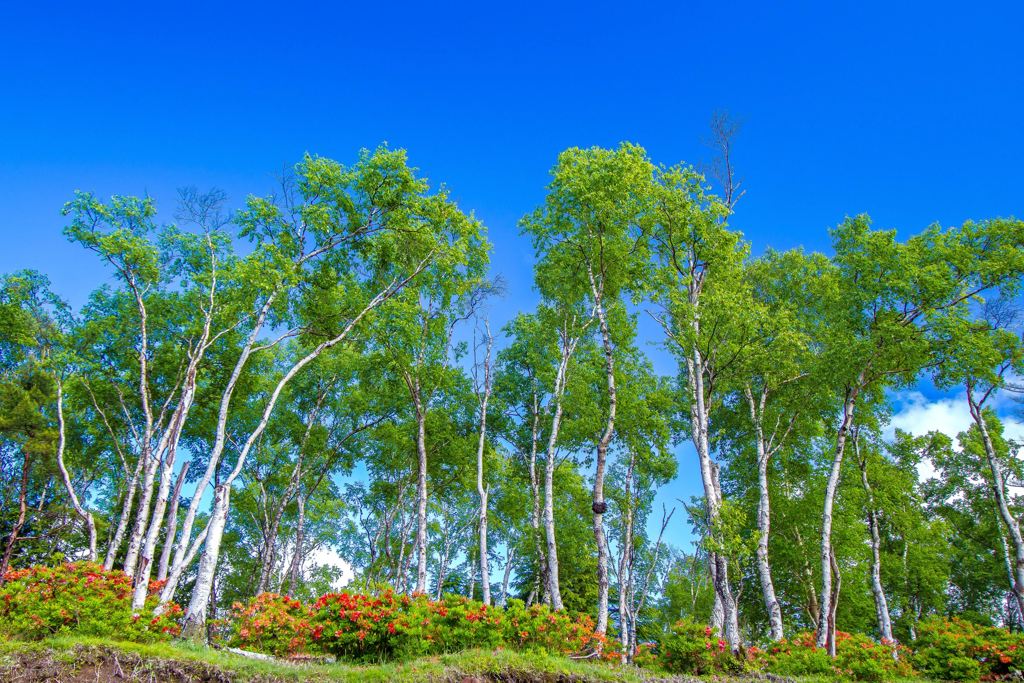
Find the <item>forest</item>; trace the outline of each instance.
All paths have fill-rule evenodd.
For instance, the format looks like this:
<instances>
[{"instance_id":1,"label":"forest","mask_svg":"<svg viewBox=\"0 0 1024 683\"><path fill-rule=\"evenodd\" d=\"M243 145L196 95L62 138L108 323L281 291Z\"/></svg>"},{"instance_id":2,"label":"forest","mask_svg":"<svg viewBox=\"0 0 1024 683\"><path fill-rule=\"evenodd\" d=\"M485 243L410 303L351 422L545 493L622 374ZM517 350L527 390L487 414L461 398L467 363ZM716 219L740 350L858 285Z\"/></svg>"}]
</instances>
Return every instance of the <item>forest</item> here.
<instances>
[{"instance_id":1,"label":"forest","mask_svg":"<svg viewBox=\"0 0 1024 683\"><path fill-rule=\"evenodd\" d=\"M520 239L532 246L536 307L491 324L505 294L484 225L442 185L429 185L399 148L366 149L346 164L307 154L276 184L235 199L218 190L181 189L177 205L158 207L150 197L74 194L63 208L64 235L107 273L76 311L39 271L10 272L0 282L0 580L0 611L11 624L30 612L32 585L85 571L83 582L117 581L126 612L198 643L228 638L244 648L282 654L330 637L342 655L399 657L389 610L464 610L465 623L537 614L581 636L577 655L641 664L660 657L670 672L708 673L797 642L830 660L849 642L944 679L1024 666L1024 640L987 657L963 652L932 665L914 646L954 629L1014 639L1024 627L1024 476L1019 445L1003 427L1024 388L1021 288L1024 265L1024 220L981 216L960 225L877 227L866 214L847 217L828 229L831 247L823 253L749 243L733 219L744 192L731 167L729 130L720 128L718 161L709 168L656 163L639 145L567 149L554 160L542 202L519 221ZM919 387L963 397L971 426L954 439L940 432L916 435L892 427L900 396ZM318 620L329 607L358 619L384 608L378 642L377 617L352 634ZM295 630L276 645L254 636L269 620ZM693 658L675 662L684 641L698 643ZM695 482L700 496L677 494L681 482ZM468 645L496 645L474 630Z\"/></svg>"}]
</instances>

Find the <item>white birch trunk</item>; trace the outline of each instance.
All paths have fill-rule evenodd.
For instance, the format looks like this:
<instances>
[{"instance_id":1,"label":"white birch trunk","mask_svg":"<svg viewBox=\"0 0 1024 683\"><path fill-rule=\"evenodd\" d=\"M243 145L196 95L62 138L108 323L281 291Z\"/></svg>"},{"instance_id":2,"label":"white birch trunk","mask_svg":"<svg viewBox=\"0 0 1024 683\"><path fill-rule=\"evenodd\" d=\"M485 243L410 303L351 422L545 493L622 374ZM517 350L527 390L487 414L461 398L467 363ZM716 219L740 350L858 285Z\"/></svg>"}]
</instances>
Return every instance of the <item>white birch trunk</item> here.
<instances>
[{"instance_id":1,"label":"white birch trunk","mask_svg":"<svg viewBox=\"0 0 1024 683\"><path fill-rule=\"evenodd\" d=\"M835 561L831 541L834 501L840 478L847 437L853 422L854 410L866 370L861 372L854 387L847 390L843 406L843 413L836 440L833 461L826 489L823 508L820 555L822 576L822 585L820 593L820 614L817 632L817 647L824 647L831 642L830 622L834 616L835 611L832 578L832 568Z\"/></svg>"},{"instance_id":2,"label":"white birch trunk","mask_svg":"<svg viewBox=\"0 0 1024 683\"><path fill-rule=\"evenodd\" d=\"M1010 537L1014 556L1013 574L1014 578L1012 587L1019 605L1024 606L1024 542L1018 521L1010 510L1007 498L1005 484L995 448L984 417L983 400L978 401L975 396L973 386L968 382L967 393L971 415L980 431L992 479L992 488L999 515Z\"/></svg>"},{"instance_id":3,"label":"white birch trunk","mask_svg":"<svg viewBox=\"0 0 1024 683\"><path fill-rule=\"evenodd\" d=\"M763 425L764 408L768 391L762 391L759 401L755 403L752 391L747 387L746 394L755 430L757 460L759 499L757 513L757 523L759 534L756 556L756 561L763 599L769 620L771 640L778 641L784 637L782 617L774 586L769 559L770 515L770 495L768 477L768 467L771 454L765 440Z\"/></svg>"},{"instance_id":4,"label":"white birch trunk","mask_svg":"<svg viewBox=\"0 0 1024 683\"><path fill-rule=\"evenodd\" d=\"M143 460L139 458L133 471L123 503L121 512L115 533L108 547L103 566L106 571L110 571L115 563L117 554L123 542L130 521L138 486Z\"/></svg>"},{"instance_id":5,"label":"white birch trunk","mask_svg":"<svg viewBox=\"0 0 1024 683\"><path fill-rule=\"evenodd\" d=\"M593 515L593 526L598 556L597 576L598 592L598 610L596 632L603 635L607 632L609 590L607 541L604 526L604 517L607 507L604 497L604 484L607 454L609 446L614 435L617 406L617 394L615 381L613 349L610 332L603 304L603 287L598 287L592 272L588 266L588 273L602 340L605 361L608 401L608 415L605 429L597 445L592 507Z\"/></svg>"},{"instance_id":6,"label":"white birch trunk","mask_svg":"<svg viewBox=\"0 0 1024 683\"><path fill-rule=\"evenodd\" d=\"M488 554L488 492L484 484L484 453L486 441L488 406L491 390L491 370L490 361L493 344L493 339L487 326L487 341L486 354L484 362L484 375L480 411L481 409L477 455L477 490L480 502L479 515L479 537L480 569L483 604L491 606L489 561Z\"/></svg>"},{"instance_id":7,"label":"white birch trunk","mask_svg":"<svg viewBox=\"0 0 1024 683\"><path fill-rule=\"evenodd\" d=\"M531 435L531 446L529 462L529 471L532 501L531 522L538 565L538 571L533 588L527 601L528 605L533 603L539 598L545 602L550 602L542 597L547 595L548 588L547 573L547 561L541 531L541 516L540 487L537 469L537 456L539 432L539 420L540 416L539 401L535 388L533 394Z\"/></svg>"},{"instance_id":8,"label":"white birch trunk","mask_svg":"<svg viewBox=\"0 0 1024 683\"><path fill-rule=\"evenodd\" d=\"M322 353L344 341L359 322L370 312L389 299L425 267L427 261L423 261L414 272L400 282L396 281L380 292L352 319L338 335L321 343L295 363L278 382L265 407L260 420L243 445L234 468L215 495L214 507L197 576L196 583L183 625L183 638L198 639L203 637L205 619L229 507L230 491L233 483L244 467L248 454L265 430L281 393L288 384L303 368L317 359Z\"/></svg>"},{"instance_id":9,"label":"white birch trunk","mask_svg":"<svg viewBox=\"0 0 1024 683\"><path fill-rule=\"evenodd\" d=\"M881 579L881 562L880 551L881 545L878 513L876 509L872 491L867 473L867 457L860 455L859 440L855 434L854 447L861 474L861 482L867 498L867 518L870 535L870 545L872 553L871 574L872 591L875 603L880 639L884 642L891 643L893 639L890 613L887 599Z\"/></svg>"},{"instance_id":10,"label":"white birch trunk","mask_svg":"<svg viewBox=\"0 0 1024 683\"><path fill-rule=\"evenodd\" d=\"M167 530L158 568L157 580L164 581L167 577L171 551L173 547L177 529L177 516L181 492L191 461L186 461L180 472L172 494L167 514Z\"/></svg>"},{"instance_id":11,"label":"white birch trunk","mask_svg":"<svg viewBox=\"0 0 1024 683\"><path fill-rule=\"evenodd\" d=\"M417 574L415 592L425 594L427 586L427 469L426 433L425 424L426 420L425 409L420 399L418 381L414 399L416 403L417 437L416 441L418 458L417 477L417 530L415 539L417 559Z\"/></svg>"},{"instance_id":12,"label":"white birch trunk","mask_svg":"<svg viewBox=\"0 0 1024 683\"><path fill-rule=\"evenodd\" d=\"M70 476L65 464L64 457L66 445L66 437L65 420L63 406L63 382L58 378L56 384L57 398L58 440L56 457L61 476L73 507L77 515L82 519L86 526L89 546L88 558L89 562L97 562L97 534L93 515L82 506L72 484Z\"/></svg>"}]
</instances>

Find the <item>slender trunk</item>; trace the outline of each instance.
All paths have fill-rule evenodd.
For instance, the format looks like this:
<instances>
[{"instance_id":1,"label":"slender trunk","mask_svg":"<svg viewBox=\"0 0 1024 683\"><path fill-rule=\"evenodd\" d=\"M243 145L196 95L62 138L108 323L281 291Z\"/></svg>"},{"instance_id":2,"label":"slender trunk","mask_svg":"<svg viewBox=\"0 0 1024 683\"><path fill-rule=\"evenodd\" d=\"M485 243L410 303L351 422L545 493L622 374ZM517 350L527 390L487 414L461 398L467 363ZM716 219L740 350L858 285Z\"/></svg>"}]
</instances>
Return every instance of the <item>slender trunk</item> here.
<instances>
[{"instance_id":1,"label":"slender trunk","mask_svg":"<svg viewBox=\"0 0 1024 683\"><path fill-rule=\"evenodd\" d=\"M143 477L140 503L136 515L125 557L123 569L127 575L134 578L139 556L144 539L146 528L150 518L151 504L153 496L155 477L159 461L158 455L153 453L151 448L144 448L142 457L144 462Z\"/></svg>"},{"instance_id":2,"label":"slender trunk","mask_svg":"<svg viewBox=\"0 0 1024 683\"><path fill-rule=\"evenodd\" d=\"M748 386L746 393L755 435L757 461L759 498L757 513L757 523L759 535L756 553L756 561L763 599L769 620L770 636L773 641L781 640L784 636L782 617L774 586L769 559L770 515L770 493L768 479L768 469L771 453L765 439L763 424L764 410L768 395L767 389L762 390L758 401L755 401L753 393Z\"/></svg>"},{"instance_id":3,"label":"slender trunk","mask_svg":"<svg viewBox=\"0 0 1024 683\"><path fill-rule=\"evenodd\" d=\"M156 500L139 558L137 570L134 576L135 584L133 599L133 610L140 610L144 605L148 592L148 585L152 570L157 544L163 524L179 440L194 398L195 386L195 373L198 361L190 367L186 377L186 385L165 437L163 464Z\"/></svg>"},{"instance_id":4,"label":"slender trunk","mask_svg":"<svg viewBox=\"0 0 1024 683\"><path fill-rule=\"evenodd\" d=\"M830 549L830 563L829 570L834 576L834 587L830 602L830 607L826 617L827 627L827 634L825 646L827 648L829 656L836 657L836 614L841 585L841 576L838 564L836 560L834 549Z\"/></svg>"},{"instance_id":5,"label":"slender trunk","mask_svg":"<svg viewBox=\"0 0 1024 683\"><path fill-rule=\"evenodd\" d=\"M247 364L253 353L267 317L276 298L276 292L268 296L259 312L225 386L221 394L213 446L204 472L197 484L184 519L180 535L176 543L167 582L160 596L160 604L165 604L172 599L179 579L187 565L191 563L199 548L199 539L192 539L193 524L203 504L203 497L218 469L227 440L227 425L235 388Z\"/></svg>"},{"instance_id":6,"label":"slender trunk","mask_svg":"<svg viewBox=\"0 0 1024 683\"><path fill-rule=\"evenodd\" d=\"M207 526L207 531L205 548L201 557L191 598L183 623L182 638L197 640L205 636L205 622L222 540L228 514L231 483L223 483L215 488L213 508L210 521Z\"/></svg>"},{"instance_id":7,"label":"slender trunk","mask_svg":"<svg viewBox=\"0 0 1024 683\"><path fill-rule=\"evenodd\" d=\"M758 518L758 525L759 535L756 558L763 599L769 619L771 639L775 641L781 640L784 636L781 608L777 599L772 576L768 553L770 526L770 498L767 473L768 465L768 457L762 458L759 452L758 469L759 491Z\"/></svg>"},{"instance_id":8,"label":"slender trunk","mask_svg":"<svg viewBox=\"0 0 1024 683\"><path fill-rule=\"evenodd\" d=\"M710 419L706 399L706 391L704 382L705 362L699 349L694 347L686 359L687 371L691 396L691 434L697 453L705 495L708 533L714 537L717 533L719 511L722 503L721 493L717 480L717 465L711 461L709 441L709 427ZM715 602L712 615L712 626L720 628L732 652L738 652L740 645L736 607L728 576L728 559L716 552L710 552L709 559L712 580L715 590ZM699 334L699 320L695 317L691 323L695 334Z\"/></svg>"},{"instance_id":9,"label":"slender trunk","mask_svg":"<svg viewBox=\"0 0 1024 683\"><path fill-rule=\"evenodd\" d=\"M837 434L832 467L826 488L822 519L820 552L822 576L820 615L817 631L817 647L825 647L830 637L830 628L829 621L834 615L832 576L832 567L834 560L831 539L834 502L841 474L841 469L847 437L853 422L854 410L866 370L863 370L858 378L855 386L847 389L843 406L843 415Z\"/></svg>"},{"instance_id":10,"label":"slender trunk","mask_svg":"<svg viewBox=\"0 0 1024 683\"><path fill-rule=\"evenodd\" d=\"M867 473L867 456L860 453L859 436L855 431L854 442L854 448L861 474L861 482L867 498L867 518L871 540L870 545L872 553L871 576L872 588L875 604L880 637L883 642L893 642L891 619L887 599L881 579L881 562L880 551L881 547L879 517Z\"/></svg>"},{"instance_id":11,"label":"slender trunk","mask_svg":"<svg viewBox=\"0 0 1024 683\"><path fill-rule=\"evenodd\" d=\"M419 394L419 386L417 382L416 387L415 401L417 428L417 435L416 442L418 459L417 470L417 530L416 535L417 573L415 593L425 593L427 585L427 470L426 429L426 413Z\"/></svg>"},{"instance_id":12,"label":"slender trunk","mask_svg":"<svg viewBox=\"0 0 1024 683\"><path fill-rule=\"evenodd\" d=\"M366 315L389 299L425 267L427 261L423 261L416 270L402 281L397 280L376 295L358 314L353 317L338 335L322 342L295 363L279 380L265 406L260 421L249 435L240 451L235 466L221 487L222 493L215 493L213 514L209 523L206 541L192 597L184 619L183 636L192 639L201 638L213 579L229 507L231 486L244 467L248 454L265 431L281 393L294 377L305 367L317 359L323 353L344 341L355 327ZM165 604L164 596L171 585L170 580L161 596L161 602Z\"/></svg>"},{"instance_id":13,"label":"slender trunk","mask_svg":"<svg viewBox=\"0 0 1024 683\"><path fill-rule=\"evenodd\" d=\"M0 564L0 586L5 582L11 559L20 532L24 525L27 515L27 500L29 481L29 475L31 468L31 461L27 450L23 450L23 456L19 494L19 514L8 538Z\"/></svg>"},{"instance_id":14,"label":"slender trunk","mask_svg":"<svg viewBox=\"0 0 1024 683\"><path fill-rule=\"evenodd\" d=\"M972 384L968 382L967 393L971 415L980 431L992 479L991 485L999 515L1010 537L1014 555L1013 578L1013 590L1019 603L1024 607L1024 543L1019 524L1009 507L1004 480L995 449L984 414L983 401L976 400Z\"/></svg>"},{"instance_id":15,"label":"slender trunk","mask_svg":"<svg viewBox=\"0 0 1024 683\"><path fill-rule=\"evenodd\" d=\"M130 521L142 468L143 462L140 458L138 459L122 504L122 508L117 527L113 537L108 546L104 562L104 569L109 572L115 563L117 554L123 542Z\"/></svg>"},{"instance_id":16,"label":"slender trunk","mask_svg":"<svg viewBox=\"0 0 1024 683\"><path fill-rule=\"evenodd\" d=\"M167 530L158 568L157 580L165 581L167 577L170 558L177 529L177 517L181 492L191 461L186 461L179 473L168 508L166 526Z\"/></svg>"},{"instance_id":17,"label":"slender trunk","mask_svg":"<svg viewBox=\"0 0 1024 683\"><path fill-rule=\"evenodd\" d=\"M97 534L93 515L82 506L72 484L64 459L64 454L66 446L66 438L65 421L63 407L63 386L59 377L56 384L57 398L58 440L56 457L58 466L66 489L73 507L78 515L86 525L89 545L88 558L90 562L97 562Z\"/></svg>"},{"instance_id":18,"label":"slender trunk","mask_svg":"<svg viewBox=\"0 0 1024 683\"><path fill-rule=\"evenodd\" d=\"M597 286L594 276L588 268L592 293L595 300L595 309L598 319L605 359L605 369L607 385L608 413L605 429L597 445L592 507L593 515L593 527L598 556L597 576L598 592L598 616L595 632L604 635L607 631L609 590L607 541L604 526L604 517L607 507L604 496L604 486L606 463L608 450L615 431L615 423L617 408L617 395L614 368L614 356L610 331L604 309L602 297L602 289Z\"/></svg>"},{"instance_id":19,"label":"slender trunk","mask_svg":"<svg viewBox=\"0 0 1024 683\"><path fill-rule=\"evenodd\" d=\"M547 562L540 528L541 524L541 509L539 480L537 470L537 456L539 432L539 421L540 417L539 400L535 389L533 393L531 435L531 446L529 464L529 471L532 503L531 516L531 523L538 566L533 587L527 601L528 605L533 604L541 594L547 595Z\"/></svg>"},{"instance_id":20,"label":"slender trunk","mask_svg":"<svg viewBox=\"0 0 1024 683\"><path fill-rule=\"evenodd\" d=\"M295 548L288 572L289 578L289 594L293 596L297 593L300 577L303 554L305 511L305 499L300 496L297 500L298 512L296 526L296 531Z\"/></svg>"},{"instance_id":21,"label":"slender trunk","mask_svg":"<svg viewBox=\"0 0 1024 683\"><path fill-rule=\"evenodd\" d=\"M500 603L502 607L506 607L508 600L508 591L513 563L516 553L515 547L511 545L507 545L506 558L502 584Z\"/></svg>"},{"instance_id":22,"label":"slender trunk","mask_svg":"<svg viewBox=\"0 0 1024 683\"><path fill-rule=\"evenodd\" d=\"M640 597L638 602L636 601L631 568L630 593L629 597L630 603L630 631L633 635L632 651L630 655L630 661L635 656L637 647L636 637L638 616L642 613L648 594L651 580L657 569L660 551L665 530L668 526L675 511L675 508L666 513L663 505L663 513L661 525L650 565L645 576L639 592Z\"/></svg>"},{"instance_id":23,"label":"slender trunk","mask_svg":"<svg viewBox=\"0 0 1024 683\"><path fill-rule=\"evenodd\" d=\"M484 375L482 393L480 404L480 421L477 454L477 490L480 502L479 515L479 559L483 604L491 606L489 560L488 555L488 491L484 484L484 453L486 442L487 418L488 405L491 391L491 374L490 361L493 342L488 326L487 331L487 346L484 364Z\"/></svg>"},{"instance_id":24,"label":"slender trunk","mask_svg":"<svg viewBox=\"0 0 1024 683\"><path fill-rule=\"evenodd\" d=\"M632 604L630 587L632 582L633 544L633 520L634 516L632 494L632 488L635 463L635 451L631 447L629 460L624 485L625 503L623 508L622 537L618 567L620 640L622 645L621 660L623 664L627 663L630 659L635 646L631 631L631 610Z\"/></svg>"},{"instance_id":25,"label":"slender trunk","mask_svg":"<svg viewBox=\"0 0 1024 683\"><path fill-rule=\"evenodd\" d=\"M559 583L559 571L556 534L554 520L554 502L553 483L558 432L562 415L561 388L559 384L564 376L564 360L559 369L560 377L556 379L556 389L559 393L553 397L555 405L545 462L544 497L544 521L547 551L547 574L548 582L547 591L552 608L556 610L562 610L563 606Z\"/></svg>"}]
</instances>

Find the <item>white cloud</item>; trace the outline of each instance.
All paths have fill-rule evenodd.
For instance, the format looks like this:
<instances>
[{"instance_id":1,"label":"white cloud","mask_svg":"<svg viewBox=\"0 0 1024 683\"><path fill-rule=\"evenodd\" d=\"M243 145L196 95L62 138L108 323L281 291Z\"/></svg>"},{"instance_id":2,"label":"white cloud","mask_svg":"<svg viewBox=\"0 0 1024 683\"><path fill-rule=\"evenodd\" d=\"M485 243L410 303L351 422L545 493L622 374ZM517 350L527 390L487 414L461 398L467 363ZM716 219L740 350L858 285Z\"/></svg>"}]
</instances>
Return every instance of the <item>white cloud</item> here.
<instances>
[{"instance_id":1,"label":"white cloud","mask_svg":"<svg viewBox=\"0 0 1024 683\"><path fill-rule=\"evenodd\" d=\"M894 395L895 403L901 407L892 417L887 435L890 439L897 428L916 436L921 436L933 431L944 433L953 439L955 444L957 435L965 431L973 424L966 396L962 394L952 397L930 400L920 391L911 391ZM999 410L1000 408L1011 409L1016 405L1004 400L997 400L993 405L1004 424L1004 434L1007 438L1024 443L1024 422L1012 415ZM935 476L935 470L930 462L922 462L918 470L923 480Z\"/></svg>"},{"instance_id":2,"label":"white cloud","mask_svg":"<svg viewBox=\"0 0 1024 683\"><path fill-rule=\"evenodd\" d=\"M312 564L331 567L340 570L340 577L336 580L332 586L332 590L339 590L349 583L354 577L354 572L351 563L345 559L333 549L321 547L316 549L309 557L308 561Z\"/></svg>"}]
</instances>

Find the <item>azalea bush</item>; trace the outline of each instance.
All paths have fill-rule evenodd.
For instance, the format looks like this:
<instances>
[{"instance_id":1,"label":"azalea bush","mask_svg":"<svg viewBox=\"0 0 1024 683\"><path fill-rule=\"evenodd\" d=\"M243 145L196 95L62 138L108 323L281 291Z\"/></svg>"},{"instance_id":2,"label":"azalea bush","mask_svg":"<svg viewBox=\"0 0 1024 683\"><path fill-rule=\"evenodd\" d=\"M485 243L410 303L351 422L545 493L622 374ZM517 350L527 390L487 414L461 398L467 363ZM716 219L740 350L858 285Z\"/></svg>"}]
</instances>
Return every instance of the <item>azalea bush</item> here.
<instances>
[{"instance_id":1,"label":"azalea bush","mask_svg":"<svg viewBox=\"0 0 1024 683\"><path fill-rule=\"evenodd\" d=\"M661 667L672 673L700 675L731 671L742 670L743 666L742 660L731 653L725 640L721 638L716 630L708 626L687 618L676 622L667 634L663 635L659 645L659 659Z\"/></svg>"},{"instance_id":2,"label":"azalea bush","mask_svg":"<svg viewBox=\"0 0 1024 683\"><path fill-rule=\"evenodd\" d=\"M474 648L502 648L570 654L599 644L590 616L556 612L543 605L525 606L522 601L512 600L506 610L460 596L448 596L436 602L423 595L399 595L387 588L375 595L344 592L323 595L306 609L299 601L283 596L265 593L244 605L235 605L231 641L240 647L281 655L327 653L346 660L359 662L384 661L453 652Z\"/></svg>"},{"instance_id":3,"label":"azalea bush","mask_svg":"<svg viewBox=\"0 0 1024 683\"><path fill-rule=\"evenodd\" d=\"M262 593L247 604L237 602L232 605L231 634L230 643L279 656L299 654L306 650L310 627L308 619L308 611L299 600L273 593Z\"/></svg>"},{"instance_id":4,"label":"azalea bush","mask_svg":"<svg viewBox=\"0 0 1024 683\"><path fill-rule=\"evenodd\" d=\"M1024 635L1001 628L980 625L958 618L932 617L921 622L918 626L914 657L914 664L919 671L928 676L948 680L978 680L982 678L990 679L1015 675L1024 670Z\"/></svg>"},{"instance_id":5,"label":"azalea bush","mask_svg":"<svg viewBox=\"0 0 1024 683\"><path fill-rule=\"evenodd\" d=\"M132 580L121 571L105 571L99 564L87 562L62 563L54 567L40 566L6 572L4 585L0 589L0 634L10 638L39 639L65 633L104 637L115 637L122 640L145 641L169 639L180 633L179 619L183 610L172 602L158 617L152 614L157 602L158 585L150 585L150 596L141 614L134 614L131 608L132 594Z\"/></svg>"},{"instance_id":6,"label":"azalea bush","mask_svg":"<svg viewBox=\"0 0 1024 683\"><path fill-rule=\"evenodd\" d=\"M589 615L573 615L564 611L554 611L548 605L536 604L526 607L522 600L510 600L504 612L505 640L511 647L523 650L535 650L551 653L567 654L584 651L597 645L600 639L595 632L595 623Z\"/></svg>"},{"instance_id":7,"label":"azalea bush","mask_svg":"<svg viewBox=\"0 0 1024 683\"><path fill-rule=\"evenodd\" d=\"M911 676L915 673L910 663L911 652L896 642L877 642L862 634L853 634L837 631L836 636L836 658L830 657L826 649L817 647L816 636L813 632L803 632L773 644L754 658L759 669L780 675L795 676L828 676L836 680L882 681Z\"/></svg>"}]
</instances>

